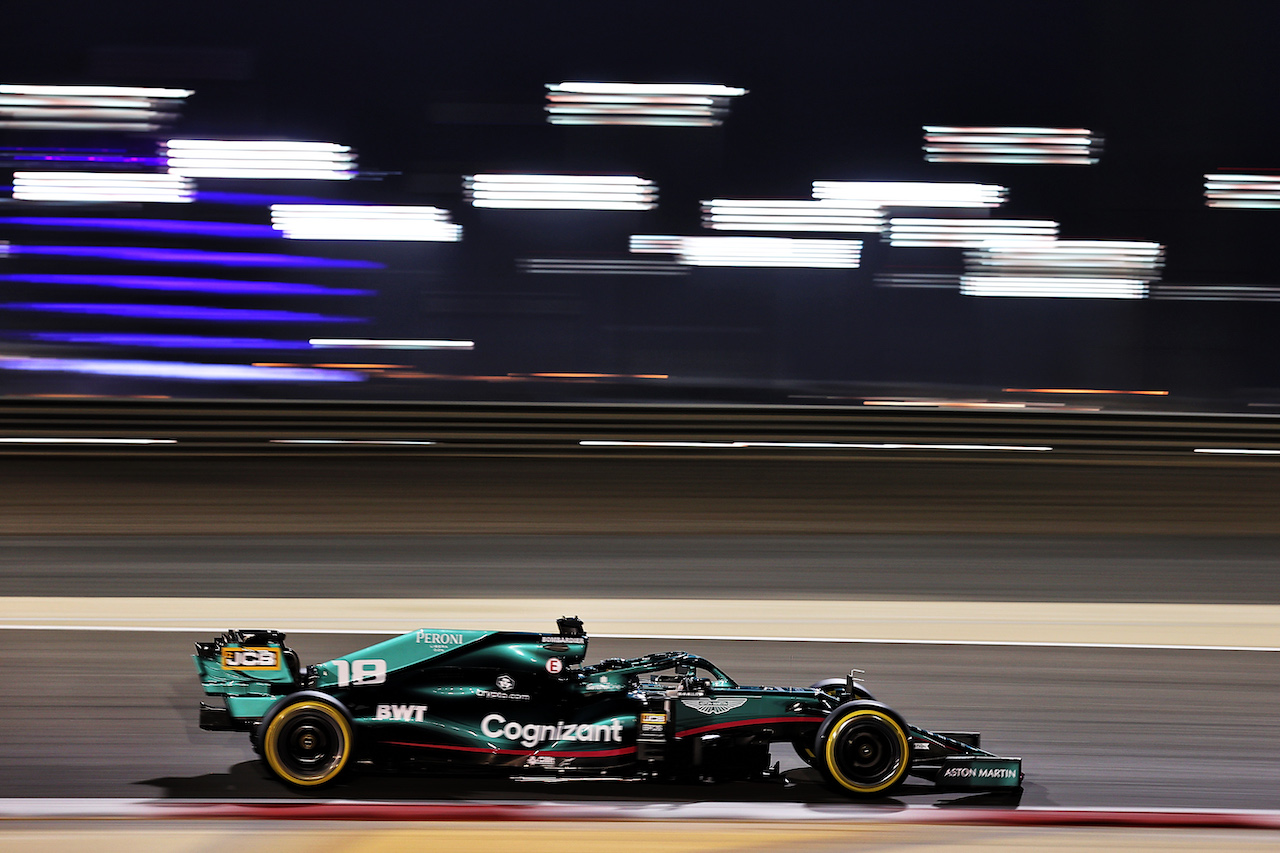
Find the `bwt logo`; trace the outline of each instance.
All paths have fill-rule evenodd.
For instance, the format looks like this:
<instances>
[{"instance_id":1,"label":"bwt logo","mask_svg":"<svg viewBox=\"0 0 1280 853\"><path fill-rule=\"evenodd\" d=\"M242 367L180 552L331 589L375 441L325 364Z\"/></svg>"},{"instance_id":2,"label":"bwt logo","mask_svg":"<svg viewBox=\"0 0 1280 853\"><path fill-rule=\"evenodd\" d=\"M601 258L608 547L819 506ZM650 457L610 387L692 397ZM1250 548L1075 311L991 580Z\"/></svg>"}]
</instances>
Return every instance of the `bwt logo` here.
<instances>
[{"instance_id":1,"label":"bwt logo","mask_svg":"<svg viewBox=\"0 0 1280 853\"><path fill-rule=\"evenodd\" d=\"M278 670L280 666L280 656L278 650L270 648L236 648L224 647L221 651L221 663L223 669L232 670Z\"/></svg>"},{"instance_id":2,"label":"bwt logo","mask_svg":"<svg viewBox=\"0 0 1280 853\"><path fill-rule=\"evenodd\" d=\"M389 705L376 705L374 720L381 720L408 721L424 722L424 715L427 709L427 705L411 704L393 704Z\"/></svg>"}]
</instances>

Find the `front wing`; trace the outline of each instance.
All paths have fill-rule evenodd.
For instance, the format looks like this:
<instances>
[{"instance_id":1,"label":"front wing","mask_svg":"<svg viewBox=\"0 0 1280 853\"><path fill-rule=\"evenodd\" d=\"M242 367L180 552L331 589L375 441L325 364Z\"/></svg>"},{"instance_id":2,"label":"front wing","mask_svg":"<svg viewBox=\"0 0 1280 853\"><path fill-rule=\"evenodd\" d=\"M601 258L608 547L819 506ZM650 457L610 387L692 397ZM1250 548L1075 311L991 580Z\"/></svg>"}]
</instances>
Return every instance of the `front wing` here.
<instances>
[{"instance_id":1,"label":"front wing","mask_svg":"<svg viewBox=\"0 0 1280 853\"><path fill-rule=\"evenodd\" d=\"M1022 758L997 756L980 748L980 735L972 732L933 732L909 725L912 759L911 774L935 783L942 789L976 789L983 790L1020 788L1023 780Z\"/></svg>"}]
</instances>

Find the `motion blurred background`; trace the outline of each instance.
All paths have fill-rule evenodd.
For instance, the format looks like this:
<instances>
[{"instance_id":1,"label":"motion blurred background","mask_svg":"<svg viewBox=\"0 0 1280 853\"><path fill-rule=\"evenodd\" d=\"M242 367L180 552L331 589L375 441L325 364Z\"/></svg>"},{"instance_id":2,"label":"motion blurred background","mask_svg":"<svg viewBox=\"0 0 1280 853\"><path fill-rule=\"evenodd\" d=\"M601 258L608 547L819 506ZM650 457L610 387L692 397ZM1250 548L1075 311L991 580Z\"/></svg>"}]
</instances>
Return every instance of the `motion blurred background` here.
<instances>
[{"instance_id":1,"label":"motion blurred background","mask_svg":"<svg viewBox=\"0 0 1280 853\"><path fill-rule=\"evenodd\" d=\"M644 4L225 4L212 13L159 4L18 4L10 12L0 103L0 246L0 394L419 400L849 402L908 396L1050 405L1266 411L1280 404L1280 377L1269 334L1280 292L1271 237L1280 197L1269 96L1279 63L1267 37L1276 10L1266 2L1198 4L1154 12L1150 4L989 2L969 4Z\"/></svg>"}]
</instances>

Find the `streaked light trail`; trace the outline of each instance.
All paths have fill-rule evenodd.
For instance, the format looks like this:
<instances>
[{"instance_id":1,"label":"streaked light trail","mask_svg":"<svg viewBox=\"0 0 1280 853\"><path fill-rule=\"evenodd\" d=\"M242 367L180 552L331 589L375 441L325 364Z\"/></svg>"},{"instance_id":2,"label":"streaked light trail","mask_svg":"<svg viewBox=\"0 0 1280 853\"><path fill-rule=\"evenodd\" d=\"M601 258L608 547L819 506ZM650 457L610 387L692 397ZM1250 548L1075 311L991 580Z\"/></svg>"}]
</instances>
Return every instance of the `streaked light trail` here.
<instances>
[{"instance_id":1,"label":"streaked light trail","mask_svg":"<svg viewBox=\"0 0 1280 853\"><path fill-rule=\"evenodd\" d=\"M1204 175L1206 205L1213 208L1259 209L1280 209L1280 174L1238 173L1217 173Z\"/></svg>"},{"instance_id":2,"label":"streaked light trail","mask_svg":"<svg viewBox=\"0 0 1280 853\"><path fill-rule=\"evenodd\" d=\"M1280 302L1280 286L1273 285L1189 284L1173 284L1162 282L1152 288L1151 299L1198 301Z\"/></svg>"},{"instance_id":3,"label":"streaked light trail","mask_svg":"<svg viewBox=\"0 0 1280 853\"><path fill-rule=\"evenodd\" d=\"M169 174L190 177L246 179L349 180L356 175L355 156L347 146L324 142L302 142L283 140L216 140L170 139L165 145Z\"/></svg>"},{"instance_id":4,"label":"streaked light trail","mask_svg":"<svg viewBox=\"0 0 1280 853\"><path fill-rule=\"evenodd\" d=\"M634 176L525 175L478 174L464 177L464 186L467 197L475 207L520 209L597 210L636 211L650 210L656 207L657 188L652 181Z\"/></svg>"},{"instance_id":5,"label":"streaked light trail","mask_svg":"<svg viewBox=\"0 0 1280 853\"><path fill-rule=\"evenodd\" d=\"M1250 455L1273 456L1280 456L1280 450L1274 449L1229 448L1198 448L1193 451L1197 453L1224 455Z\"/></svg>"},{"instance_id":6,"label":"streaked light trail","mask_svg":"<svg viewBox=\"0 0 1280 853\"><path fill-rule=\"evenodd\" d=\"M41 372L64 372L96 375L216 381L335 382L357 382L365 380L361 374L348 371L304 368L272 368L233 364L214 364L182 362L98 359L29 358L0 357L0 369Z\"/></svg>"},{"instance_id":7,"label":"streaked light trail","mask_svg":"<svg viewBox=\"0 0 1280 853\"><path fill-rule=\"evenodd\" d=\"M288 239L321 240L415 241L458 242L462 236L461 226L451 223L449 211L431 206L347 205L343 204L272 204L271 209L272 228Z\"/></svg>"},{"instance_id":8,"label":"streaked light trail","mask_svg":"<svg viewBox=\"0 0 1280 853\"><path fill-rule=\"evenodd\" d=\"M1036 393L1093 395L1104 394L1159 396L1169 396L1169 390L1128 390L1073 388L1003 388L1004 393Z\"/></svg>"},{"instance_id":9,"label":"streaked light trail","mask_svg":"<svg viewBox=\"0 0 1280 853\"><path fill-rule=\"evenodd\" d=\"M801 442L732 441L726 442L702 441L637 441L615 440L582 440L579 445L585 447L632 447L736 449L755 448L890 450L990 451L1045 452L1054 450L1051 446L989 445L981 444L938 444L890 443Z\"/></svg>"},{"instance_id":10,"label":"streaked light trail","mask_svg":"<svg viewBox=\"0 0 1280 853\"><path fill-rule=\"evenodd\" d=\"M1145 299L1149 290L1146 282L1138 279L1113 279L1093 277L1044 276L963 275L960 284L960 292L965 296L988 297L1086 298L1125 299Z\"/></svg>"},{"instance_id":11,"label":"streaked light trail","mask_svg":"<svg viewBox=\"0 0 1280 853\"><path fill-rule=\"evenodd\" d=\"M1054 241L1057 237L1059 225L1056 221L976 218L894 218L889 221L889 244L894 247L946 247L977 248L992 240L1007 241Z\"/></svg>"},{"instance_id":12,"label":"streaked light trail","mask_svg":"<svg viewBox=\"0 0 1280 853\"><path fill-rule=\"evenodd\" d=\"M981 163L1011 165L1089 165L1097 163L1102 140L1089 129L1072 128L978 126L924 126L924 152L927 163Z\"/></svg>"},{"instance_id":13,"label":"streaked light trail","mask_svg":"<svg viewBox=\"0 0 1280 853\"><path fill-rule=\"evenodd\" d=\"M548 123L559 125L609 125L710 127L722 124L731 99L745 94L745 89L708 84L600 83L586 82L546 83Z\"/></svg>"},{"instance_id":14,"label":"streaked light trail","mask_svg":"<svg viewBox=\"0 0 1280 853\"><path fill-rule=\"evenodd\" d=\"M518 260L517 265L524 273L539 274L618 275L686 275L690 272L687 266L674 262L625 258L526 258Z\"/></svg>"},{"instance_id":15,"label":"streaked light trail","mask_svg":"<svg viewBox=\"0 0 1280 853\"><path fill-rule=\"evenodd\" d=\"M775 267L846 269L858 268L862 241L833 239L804 239L771 237L631 235L630 250L635 253L678 254L681 263L696 266L721 267Z\"/></svg>"},{"instance_id":16,"label":"streaked light trail","mask_svg":"<svg viewBox=\"0 0 1280 853\"><path fill-rule=\"evenodd\" d=\"M781 231L808 232L848 232L879 233L884 225L884 216L878 204L871 202L859 203L855 201L766 199L758 200L715 199L702 202L703 225L714 230Z\"/></svg>"},{"instance_id":17,"label":"streaked light trail","mask_svg":"<svg viewBox=\"0 0 1280 853\"><path fill-rule=\"evenodd\" d=\"M996 185L949 182L828 181L814 181L813 194L816 199L843 201L847 203L855 201L888 207L937 207L982 208L997 207L1005 201L1007 191L1004 187Z\"/></svg>"},{"instance_id":18,"label":"streaked light trail","mask_svg":"<svg viewBox=\"0 0 1280 853\"><path fill-rule=\"evenodd\" d=\"M1164 246L1153 242L1086 240L1018 241L989 240L980 247L966 251L966 273L961 280L961 294L973 296L999 296L1139 299L1148 296L1148 284L1159 278L1164 258Z\"/></svg>"},{"instance_id":19,"label":"streaked light trail","mask_svg":"<svg viewBox=\"0 0 1280 853\"><path fill-rule=\"evenodd\" d=\"M296 295L339 296L370 295L376 291L351 288L334 288L302 283L213 279L161 276L65 274L24 274L0 274L0 281L23 282L38 284L55 284L145 290L256 295Z\"/></svg>"},{"instance_id":20,"label":"streaked light trail","mask_svg":"<svg viewBox=\"0 0 1280 853\"><path fill-rule=\"evenodd\" d=\"M30 171L14 173L13 197L17 200L30 201L132 202L187 203L194 201L194 184L190 179L177 175L125 172L111 172Z\"/></svg>"},{"instance_id":21,"label":"streaked light trail","mask_svg":"<svg viewBox=\"0 0 1280 853\"><path fill-rule=\"evenodd\" d=\"M0 224L39 228L176 234L185 236L231 238L263 239L278 238L280 233L270 226L239 223L177 220L90 217L0 217Z\"/></svg>"},{"instance_id":22,"label":"streaked light trail","mask_svg":"<svg viewBox=\"0 0 1280 853\"><path fill-rule=\"evenodd\" d=\"M308 343L314 348L343 348L429 350L470 350L475 348L474 341L462 340L417 339L378 339L356 338L313 338Z\"/></svg>"},{"instance_id":23,"label":"streaked light trail","mask_svg":"<svg viewBox=\"0 0 1280 853\"><path fill-rule=\"evenodd\" d=\"M237 267L319 268L370 269L385 268L381 263L364 260L337 259L296 255L253 253L238 253L185 249L170 249L146 247L74 246L39 246L14 244L9 249L14 254L81 257L115 260L177 264L196 264Z\"/></svg>"},{"instance_id":24,"label":"streaked light trail","mask_svg":"<svg viewBox=\"0 0 1280 853\"><path fill-rule=\"evenodd\" d=\"M0 84L0 128L12 130L151 132L174 120L184 99L194 92L184 89L105 86Z\"/></svg>"},{"instance_id":25,"label":"streaked light trail","mask_svg":"<svg viewBox=\"0 0 1280 853\"><path fill-rule=\"evenodd\" d=\"M57 445L124 445L131 446L177 444L177 440L171 439L133 438L92 438L70 437L0 437L0 444ZM0 361L0 367L4 367L3 361Z\"/></svg>"},{"instance_id":26,"label":"streaked light trail","mask_svg":"<svg viewBox=\"0 0 1280 853\"><path fill-rule=\"evenodd\" d=\"M0 303L0 310L123 317L147 319L181 320L223 322L297 323L357 323L368 322L363 318L279 310L148 304L26 302Z\"/></svg>"},{"instance_id":27,"label":"streaked light trail","mask_svg":"<svg viewBox=\"0 0 1280 853\"><path fill-rule=\"evenodd\" d=\"M91 344L126 347L147 347L185 349L310 349L310 343L302 340L278 340L259 338L229 337L168 334L83 332L36 332L26 334L27 339L52 342Z\"/></svg>"},{"instance_id":28,"label":"streaked light trail","mask_svg":"<svg viewBox=\"0 0 1280 853\"><path fill-rule=\"evenodd\" d=\"M434 441L420 440L339 439L271 439L268 443L277 444L310 445L347 445L402 446L432 446L438 443Z\"/></svg>"}]
</instances>

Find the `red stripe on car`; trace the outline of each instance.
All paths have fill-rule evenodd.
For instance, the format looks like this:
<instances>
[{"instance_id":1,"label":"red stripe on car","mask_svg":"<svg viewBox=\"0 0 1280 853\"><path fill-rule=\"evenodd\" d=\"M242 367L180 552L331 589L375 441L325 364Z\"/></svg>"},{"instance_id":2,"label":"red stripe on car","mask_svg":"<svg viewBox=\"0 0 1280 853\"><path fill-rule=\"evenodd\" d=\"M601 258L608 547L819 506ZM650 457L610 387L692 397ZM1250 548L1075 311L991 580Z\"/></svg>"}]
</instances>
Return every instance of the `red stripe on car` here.
<instances>
[{"instance_id":1,"label":"red stripe on car","mask_svg":"<svg viewBox=\"0 0 1280 853\"><path fill-rule=\"evenodd\" d=\"M728 728L777 723L819 723L826 719L825 717L772 717L770 718L757 718L719 723L683 730L675 733L675 737L685 737L710 731Z\"/></svg>"}]
</instances>

